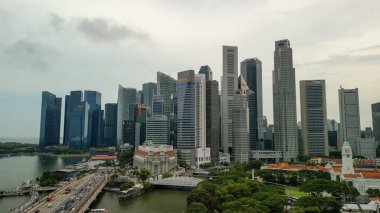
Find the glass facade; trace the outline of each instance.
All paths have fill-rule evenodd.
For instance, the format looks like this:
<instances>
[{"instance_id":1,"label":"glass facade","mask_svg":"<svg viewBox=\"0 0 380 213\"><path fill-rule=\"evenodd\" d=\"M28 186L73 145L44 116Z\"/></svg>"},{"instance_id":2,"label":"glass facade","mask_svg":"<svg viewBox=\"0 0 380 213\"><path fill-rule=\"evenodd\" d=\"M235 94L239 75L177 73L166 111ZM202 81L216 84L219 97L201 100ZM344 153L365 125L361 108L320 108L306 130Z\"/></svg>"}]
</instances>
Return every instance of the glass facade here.
<instances>
[{"instance_id":1,"label":"glass facade","mask_svg":"<svg viewBox=\"0 0 380 213\"><path fill-rule=\"evenodd\" d=\"M117 137L116 139L117 133L117 104L115 103L108 103L106 104L105 105L105 145L108 146L116 146L117 144Z\"/></svg>"},{"instance_id":2,"label":"glass facade","mask_svg":"<svg viewBox=\"0 0 380 213\"><path fill-rule=\"evenodd\" d=\"M88 136L88 127L89 113L90 107L88 103L86 102L82 102L82 103L74 107L71 113L70 114L70 119L69 138L68 145L70 149L86 149L89 147Z\"/></svg>"},{"instance_id":3,"label":"glass facade","mask_svg":"<svg viewBox=\"0 0 380 213\"><path fill-rule=\"evenodd\" d=\"M69 138L70 120L70 115L74 107L80 104L83 100L83 95L82 91L71 91L70 94L65 96L65 109L64 122L64 126L63 143L66 145L68 145Z\"/></svg>"},{"instance_id":4,"label":"glass facade","mask_svg":"<svg viewBox=\"0 0 380 213\"><path fill-rule=\"evenodd\" d=\"M241 62L241 75L244 79L248 87L253 93L248 96L249 114L250 141L250 149L256 149L261 150L265 147L260 146L259 139L259 131L262 131L263 127L259 125L263 117L262 82L262 63L259 59L255 58L250 58L252 59L247 59Z\"/></svg>"},{"instance_id":5,"label":"glass facade","mask_svg":"<svg viewBox=\"0 0 380 213\"><path fill-rule=\"evenodd\" d=\"M41 115L40 128L40 132L39 145L41 149L45 148L47 146L55 146L59 145L60 134L61 112L62 99L57 97L53 94L44 90L42 93Z\"/></svg>"},{"instance_id":6,"label":"glass facade","mask_svg":"<svg viewBox=\"0 0 380 213\"><path fill-rule=\"evenodd\" d=\"M102 127L103 117L101 109L101 93L100 93L96 91L92 91L86 90L84 93L84 101L88 103L90 108L89 109L89 115L88 134L89 146L92 147L103 145L102 130L103 132Z\"/></svg>"}]
</instances>

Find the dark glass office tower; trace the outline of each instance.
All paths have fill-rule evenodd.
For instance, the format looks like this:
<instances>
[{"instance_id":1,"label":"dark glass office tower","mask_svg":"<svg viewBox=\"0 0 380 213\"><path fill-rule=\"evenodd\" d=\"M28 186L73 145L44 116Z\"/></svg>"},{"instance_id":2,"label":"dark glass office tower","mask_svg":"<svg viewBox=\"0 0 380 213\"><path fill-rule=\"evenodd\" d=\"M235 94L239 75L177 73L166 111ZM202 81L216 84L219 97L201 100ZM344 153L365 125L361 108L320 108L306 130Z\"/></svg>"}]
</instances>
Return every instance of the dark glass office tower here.
<instances>
[{"instance_id":1,"label":"dark glass office tower","mask_svg":"<svg viewBox=\"0 0 380 213\"><path fill-rule=\"evenodd\" d=\"M153 96L152 109L152 116L163 116L164 105L163 98L160 96L155 95ZM144 106L145 108L145 105Z\"/></svg>"},{"instance_id":2,"label":"dark glass office tower","mask_svg":"<svg viewBox=\"0 0 380 213\"><path fill-rule=\"evenodd\" d=\"M39 143L40 149L44 149L47 146L52 146L59 145L60 133L61 113L61 109L62 99L57 97L53 94L44 90L42 93L41 115L40 128L40 136Z\"/></svg>"},{"instance_id":3,"label":"dark glass office tower","mask_svg":"<svg viewBox=\"0 0 380 213\"><path fill-rule=\"evenodd\" d=\"M89 145L88 140L88 129L89 111L90 107L88 103L86 102L81 102L79 105L75 106L70 114L70 118L69 120L70 124L69 133L69 138L68 145L70 149L87 149Z\"/></svg>"},{"instance_id":4,"label":"dark glass office tower","mask_svg":"<svg viewBox=\"0 0 380 213\"><path fill-rule=\"evenodd\" d=\"M178 106L177 93L175 92L171 95L170 100L170 107L169 126L170 137L169 141L170 145L171 145L175 148L177 148L177 118Z\"/></svg>"},{"instance_id":5,"label":"dark glass office tower","mask_svg":"<svg viewBox=\"0 0 380 213\"><path fill-rule=\"evenodd\" d=\"M201 66L199 73L200 74L204 74L205 76L206 83L208 81L212 81L213 77L211 68L207 65L203 65L205 66Z\"/></svg>"},{"instance_id":6,"label":"dark glass office tower","mask_svg":"<svg viewBox=\"0 0 380 213\"><path fill-rule=\"evenodd\" d=\"M134 120L125 120L123 123L123 143L127 143L131 145L135 146L135 131L136 127L135 122Z\"/></svg>"},{"instance_id":7,"label":"dark glass office tower","mask_svg":"<svg viewBox=\"0 0 380 213\"><path fill-rule=\"evenodd\" d=\"M249 118L250 140L250 150L257 149L261 150L264 149L263 144L259 144L259 139L263 139L263 129L262 125L263 113L262 87L262 63L259 59L255 58L251 58L245 60L241 62L241 75L244 79L248 87L253 93L246 98L248 98L249 112Z\"/></svg>"},{"instance_id":8,"label":"dark glass office tower","mask_svg":"<svg viewBox=\"0 0 380 213\"><path fill-rule=\"evenodd\" d=\"M130 106L128 105L133 105L133 107L136 103L136 89L132 88L125 88L120 85L119 84L118 95L118 102L117 100L118 113L117 120L118 118L117 127L117 136L118 146L122 145L123 141L123 134L124 136L123 129L123 123L125 120L129 120L130 117L135 117L132 115L130 115Z\"/></svg>"},{"instance_id":9,"label":"dark glass office tower","mask_svg":"<svg viewBox=\"0 0 380 213\"><path fill-rule=\"evenodd\" d=\"M219 92L218 87L219 85L217 81L212 79L212 72L209 66L207 65L200 68L199 74L204 74L206 79L206 147L210 147L211 157L211 161L214 163L218 163L219 159L219 153L221 148L220 141L220 111Z\"/></svg>"},{"instance_id":10,"label":"dark glass office tower","mask_svg":"<svg viewBox=\"0 0 380 213\"><path fill-rule=\"evenodd\" d=\"M375 103L371 105L372 113L372 115L373 131L375 138L375 140L379 142L380 142L380 101L379 103Z\"/></svg>"},{"instance_id":11,"label":"dark glass office tower","mask_svg":"<svg viewBox=\"0 0 380 213\"><path fill-rule=\"evenodd\" d=\"M86 90L84 93L84 101L88 103L90 108L89 109L89 114L88 135L89 145L90 147L94 147L99 146L103 144L102 135L102 122L103 118L101 110L101 93L94 91Z\"/></svg>"},{"instance_id":12,"label":"dark glass office tower","mask_svg":"<svg viewBox=\"0 0 380 213\"><path fill-rule=\"evenodd\" d=\"M109 103L105 104L105 145L110 146L116 146L117 144L117 104L115 103Z\"/></svg>"},{"instance_id":13,"label":"dark glass office tower","mask_svg":"<svg viewBox=\"0 0 380 213\"><path fill-rule=\"evenodd\" d=\"M75 106L79 105L83 100L83 95L82 91L71 91L70 94L65 96L65 107L64 124L64 128L63 141L64 145L68 145L69 138L70 114Z\"/></svg>"}]
</instances>

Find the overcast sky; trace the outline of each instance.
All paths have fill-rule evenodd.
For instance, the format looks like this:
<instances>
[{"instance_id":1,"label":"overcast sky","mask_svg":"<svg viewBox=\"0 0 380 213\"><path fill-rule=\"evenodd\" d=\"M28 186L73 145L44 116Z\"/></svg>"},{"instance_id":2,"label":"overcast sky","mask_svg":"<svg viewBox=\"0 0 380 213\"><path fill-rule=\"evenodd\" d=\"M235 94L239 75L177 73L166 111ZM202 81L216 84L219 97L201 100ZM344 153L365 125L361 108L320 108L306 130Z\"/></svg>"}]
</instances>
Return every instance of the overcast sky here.
<instances>
[{"instance_id":1,"label":"overcast sky","mask_svg":"<svg viewBox=\"0 0 380 213\"><path fill-rule=\"evenodd\" d=\"M102 104L116 101L118 84L140 89L145 82L156 81L156 72L161 71L175 77L177 72L190 69L198 71L201 65L209 65L214 73L214 79L219 81L222 73L222 45L237 45L239 52L239 62L247 58L258 57L263 63L264 112L271 124L273 120L272 110L272 77L274 41L286 38L290 40L293 49L297 86L297 108L299 116L299 80L325 79L327 87L327 117L339 120L338 89L341 84L345 88L359 88L361 127L372 126L371 111L371 103L380 102L379 86L380 75L380 1L299 0L295 1L211 0L193 0L189 1L171 0L150 1L100 0L67 0L63 1L47 0L0 0L0 137L39 137L41 91L47 90L62 98L72 90L96 90L102 93Z\"/></svg>"}]
</instances>

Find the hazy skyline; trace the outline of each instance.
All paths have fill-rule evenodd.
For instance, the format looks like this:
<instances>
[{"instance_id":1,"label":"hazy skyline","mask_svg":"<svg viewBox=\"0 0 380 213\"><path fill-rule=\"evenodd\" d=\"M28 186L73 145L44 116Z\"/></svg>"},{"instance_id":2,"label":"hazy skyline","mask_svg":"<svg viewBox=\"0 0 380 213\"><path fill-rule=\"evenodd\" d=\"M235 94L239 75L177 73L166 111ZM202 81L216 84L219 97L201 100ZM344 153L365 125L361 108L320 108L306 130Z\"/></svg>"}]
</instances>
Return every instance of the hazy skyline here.
<instances>
[{"instance_id":1,"label":"hazy skyline","mask_svg":"<svg viewBox=\"0 0 380 213\"><path fill-rule=\"evenodd\" d=\"M153 1L94 1L86 0L78 1L24 0L0 1L0 101L0 137L38 137L40 120L41 92L46 90L62 98L72 90L95 90L102 93L102 109L105 103L116 103L118 84L142 90L142 84L148 82L156 82L156 72L160 71L176 78L178 72L193 68L197 73L201 65L209 65L213 72L214 79L219 81L222 74L222 45L238 46L239 63L247 58L257 57L263 62L263 113L267 116L269 123L273 123L272 90L272 78L274 41L282 39L289 39L293 50L293 59L296 72L297 102L298 120L300 120L299 80L326 79L327 118L339 120L338 90L340 85L346 89L359 88L361 127L372 126L371 111L371 103L380 102L380 96L376 93L380 79L380 28L378 22L380 18L380 1L275 1L253 1L247 0L227 1L211 0L177 1L173 0Z\"/></svg>"}]
</instances>

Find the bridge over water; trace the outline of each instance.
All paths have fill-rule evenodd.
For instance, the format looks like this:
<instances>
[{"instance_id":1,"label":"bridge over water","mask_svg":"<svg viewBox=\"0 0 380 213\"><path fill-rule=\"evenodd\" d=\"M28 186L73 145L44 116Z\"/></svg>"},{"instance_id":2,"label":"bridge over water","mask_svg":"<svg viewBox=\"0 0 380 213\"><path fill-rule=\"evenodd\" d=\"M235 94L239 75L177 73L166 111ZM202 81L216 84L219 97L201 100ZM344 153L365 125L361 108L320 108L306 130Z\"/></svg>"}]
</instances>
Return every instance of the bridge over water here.
<instances>
[{"instance_id":1,"label":"bridge over water","mask_svg":"<svg viewBox=\"0 0 380 213\"><path fill-rule=\"evenodd\" d=\"M106 175L98 172L96 173L91 173L81 178L75 179L52 193L51 194L52 199L49 201L45 198L36 203L35 201L29 208L24 208L21 212L35 213L36 212L60 212L64 213L73 212L85 212L96 197L102 190L105 186L108 180Z\"/></svg>"}]
</instances>

